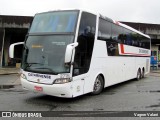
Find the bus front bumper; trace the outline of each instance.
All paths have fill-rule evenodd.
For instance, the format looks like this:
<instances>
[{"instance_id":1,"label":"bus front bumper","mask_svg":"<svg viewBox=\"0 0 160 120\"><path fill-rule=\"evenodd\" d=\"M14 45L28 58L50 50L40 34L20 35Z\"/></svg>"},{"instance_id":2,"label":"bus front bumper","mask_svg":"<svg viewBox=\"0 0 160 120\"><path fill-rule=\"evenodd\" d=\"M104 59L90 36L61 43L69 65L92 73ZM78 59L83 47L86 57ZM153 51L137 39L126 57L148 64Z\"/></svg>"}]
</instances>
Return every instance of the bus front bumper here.
<instances>
[{"instance_id":1,"label":"bus front bumper","mask_svg":"<svg viewBox=\"0 0 160 120\"><path fill-rule=\"evenodd\" d=\"M31 82L25 79L21 78L21 82L23 89L24 89L32 91L41 93L54 96L67 98L71 98L73 97L72 92L72 87L71 83L59 84L54 84L50 85L42 84Z\"/></svg>"}]
</instances>

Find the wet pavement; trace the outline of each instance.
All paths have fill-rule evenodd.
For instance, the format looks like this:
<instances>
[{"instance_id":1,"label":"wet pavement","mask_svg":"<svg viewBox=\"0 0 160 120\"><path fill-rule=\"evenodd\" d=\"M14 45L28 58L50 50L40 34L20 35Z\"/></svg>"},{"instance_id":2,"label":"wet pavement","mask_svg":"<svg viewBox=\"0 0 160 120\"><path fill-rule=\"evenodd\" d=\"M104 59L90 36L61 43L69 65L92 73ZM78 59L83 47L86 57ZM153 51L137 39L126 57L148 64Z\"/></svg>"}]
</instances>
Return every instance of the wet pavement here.
<instances>
[{"instance_id":1,"label":"wet pavement","mask_svg":"<svg viewBox=\"0 0 160 120\"><path fill-rule=\"evenodd\" d=\"M76 110L83 111L127 111L148 110L156 110L160 111L160 78L156 76L149 76L139 81L135 80L132 80L116 85L107 88L99 95L94 96L90 94L87 94L76 98L70 99L59 98L51 96L40 94L42 93L36 93L25 90L22 89L21 85L10 86L10 88L1 88L0 91L0 111L5 110L17 110L15 111L23 110L21 111L28 110L32 110L53 111L78 111ZM4 78L2 79L12 78L16 78L17 76L12 75L8 75ZM1 76L0 79L2 78ZM26 107L21 107L24 106Z\"/></svg>"},{"instance_id":2,"label":"wet pavement","mask_svg":"<svg viewBox=\"0 0 160 120\"><path fill-rule=\"evenodd\" d=\"M100 95L92 96L94 95L88 94L84 95L76 98L70 99L54 97L55 96L44 95L40 93L31 92L26 90L23 90L20 84L19 76L18 74L2 75L0 75L0 80L2 85L2 81L6 82L7 80L12 82L13 83L11 84L7 84L0 88L0 111L160 111L160 71L158 70L152 70L150 74L146 77L145 78L138 81L134 79L123 83L106 88ZM75 120L75 119L79 120L80 118L62 118L60 119L71 120ZM152 118L141 118L141 120L149 120ZM126 118L126 120L135 120L135 118ZM108 118L106 119L115 120L115 118ZM17 81L19 81L19 83L17 84L13 84ZM123 120L125 118L118 118L119 120ZM154 120L158 120L160 118L153 118ZM95 120L96 119L100 119L98 118L92 118ZM82 119L86 120L87 118L82 118ZM101 118L105 120L106 118ZM52 118L47 118L50 119L54 119Z\"/></svg>"},{"instance_id":3,"label":"wet pavement","mask_svg":"<svg viewBox=\"0 0 160 120\"><path fill-rule=\"evenodd\" d=\"M0 89L0 111L55 111L160 111L160 77L155 76L151 75L153 76L148 76L138 81L137 80L133 80L129 81L113 86L107 88L99 95L94 96L90 94L87 94L76 98L70 99L54 97L55 96L44 95L40 93L32 92L25 90L22 89L21 85L10 86L10 88L8 88ZM16 79L16 76L12 75L5 75L6 79L10 77L15 77ZM78 118L70 118L70 120L75 120L75 119L79 120L80 118L76 117ZM135 120L135 118L126 118L126 120ZM87 117L86 118L82 118L83 120L92 119ZM124 118L118 118L118 120L124 120ZM115 118L108 118L111 120L115 120ZM69 120L68 118L60 118L62 119ZM147 120L146 118L142 119L140 120ZM94 120L99 118L95 117ZM151 120L151 118L148 118L148 120ZM154 118L155 120L160 118Z\"/></svg>"}]
</instances>

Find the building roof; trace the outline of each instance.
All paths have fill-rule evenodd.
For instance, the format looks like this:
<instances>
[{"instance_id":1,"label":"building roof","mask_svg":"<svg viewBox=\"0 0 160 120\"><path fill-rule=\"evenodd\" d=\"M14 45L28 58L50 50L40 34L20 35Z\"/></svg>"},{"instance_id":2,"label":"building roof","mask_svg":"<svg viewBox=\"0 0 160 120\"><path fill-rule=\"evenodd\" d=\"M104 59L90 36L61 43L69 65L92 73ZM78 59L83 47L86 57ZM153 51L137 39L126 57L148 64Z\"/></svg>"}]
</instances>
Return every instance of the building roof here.
<instances>
[{"instance_id":1,"label":"building roof","mask_svg":"<svg viewBox=\"0 0 160 120\"><path fill-rule=\"evenodd\" d=\"M33 17L31 16L14 16L0 15L0 27L3 27L1 26L5 27L9 27L9 26L13 27L13 25L19 26L17 25L22 26L25 24L31 24L31 23L33 19Z\"/></svg>"},{"instance_id":2,"label":"building roof","mask_svg":"<svg viewBox=\"0 0 160 120\"><path fill-rule=\"evenodd\" d=\"M140 23L126 22L121 22L132 27L140 31L143 31L147 29L156 30L160 30L160 24L156 24L144 23Z\"/></svg>"}]
</instances>

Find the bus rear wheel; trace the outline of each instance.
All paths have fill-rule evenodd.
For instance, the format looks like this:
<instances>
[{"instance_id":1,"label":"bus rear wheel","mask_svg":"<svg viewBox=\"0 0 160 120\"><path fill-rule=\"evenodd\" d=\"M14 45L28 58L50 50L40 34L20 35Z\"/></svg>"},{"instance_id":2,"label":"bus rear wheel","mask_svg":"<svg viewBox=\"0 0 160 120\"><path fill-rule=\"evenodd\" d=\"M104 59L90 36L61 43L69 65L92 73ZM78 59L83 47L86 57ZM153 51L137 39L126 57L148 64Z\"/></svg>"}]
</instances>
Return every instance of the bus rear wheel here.
<instances>
[{"instance_id":1,"label":"bus rear wheel","mask_svg":"<svg viewBox=\"0 0 160 120\"><path fill-rule=\"evenodd\" d=\"M141 71L142 70L138 69L137 74L137 78L135 79L140 80L141 78Z\"/></svg>"},{"instance_id":2,"label":"bus rear wheel","mask_svg":"<svg viewBox=\"0 0 160 120\"><path fill-rule=\"evenodd\" d=\"M144 78L145 74L145 70L143 68L142 71L141 78Z\"/></svg>"},{"instance_id":3,"label":"bus rear wheel","mask_svg":"<svg viewBox=\"0 0 160 120\"><path fill-rule=\"evenodd\" d=\"M103 76L98 75L94 83L93 90L92 94L95 95L97 95L101 93L103 89L104 85L104 81L102 77Z\"/></svg>"}]
</instances>

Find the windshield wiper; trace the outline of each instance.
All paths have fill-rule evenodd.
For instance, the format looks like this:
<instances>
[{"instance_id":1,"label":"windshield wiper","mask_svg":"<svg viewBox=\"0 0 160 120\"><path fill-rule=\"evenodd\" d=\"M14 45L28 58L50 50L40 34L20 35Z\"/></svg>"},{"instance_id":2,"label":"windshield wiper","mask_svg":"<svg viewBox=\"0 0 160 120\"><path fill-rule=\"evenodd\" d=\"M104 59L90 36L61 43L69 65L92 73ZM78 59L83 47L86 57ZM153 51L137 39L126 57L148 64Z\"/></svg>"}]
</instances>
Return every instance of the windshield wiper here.
<instances>
[{"instance_id":1,"label":"windshield wiper","mask_svg":"<svg viewBox=\"0 0 160 120\"><path fill-rule=\"evenodd\" d=\"M44 67L40 67L38 68L34 68L37 69L46 69L53 73L53 74L57 75L58 73L54 71L50 68Z\"/></svg>"},{"instance_id":2,"label":"windshield wiper","mask_svg":"<svg viewBox=\"0 0 160 120\"><path fill-rule=\"evenodd\" d=\"M36 64L45 65L41 63L25 63L27 64L25 68L25 69L32 66L34 64Z\"/></svg>"}]
</instances>

